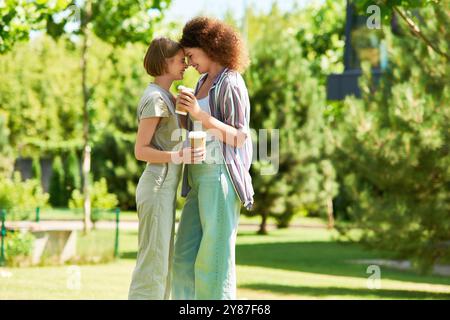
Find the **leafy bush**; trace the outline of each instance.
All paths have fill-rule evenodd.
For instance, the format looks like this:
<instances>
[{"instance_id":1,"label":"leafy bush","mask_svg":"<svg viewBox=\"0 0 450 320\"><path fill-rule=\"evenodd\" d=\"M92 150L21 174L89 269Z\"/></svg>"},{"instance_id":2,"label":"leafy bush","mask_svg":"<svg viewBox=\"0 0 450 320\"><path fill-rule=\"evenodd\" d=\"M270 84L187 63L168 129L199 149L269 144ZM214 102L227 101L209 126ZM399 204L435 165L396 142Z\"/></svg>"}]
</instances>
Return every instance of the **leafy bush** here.
<instances>
[{"instance_id":1,"label":"leafy bush","mask_svg":"<svg viewBox=\"0 0 450 320\"><path fill-rule=\"evenodd\" d=\"M99 220L101 212L107 209L111 209L117 206L119 202L116 195L108 192L107 183L105 178L102 178L98 181L94 182L90 190L91 202L91 206L93 209L91 215L91 219L93 223ZM73 191L71 200L69 202L69 208L74 209L83 208L83 194L77 189Z\"/></svg>"},{"instance_id":2,"label":"leafy bush","mask_svg":"<svg viewBox=\"0 0 450 320\"><path fill-rule=\"evenodd\" d=\"M34 240L34 236L30 233L14 232L9 232L5 238L5 254L7 265L12 267L30 265L30 257L32 252Z\"/></svg>"},{"instance_id":3,"label":"leafy bush","mask_svg":"<svg viewBox=\"0 0 450 320\"><path fill-rule=\"evenodd\" d=\"M344 116L337 121L337 128L333 136L338 151L336 164L341 172L345 173L342 186L350 199L347 212L354 222L350 227L360 228L363 232L363 241L371 247L392 251L401 259L410 259L423 272L430 270L434 263L450 258L450 188L450 158L449 154L450 136L450 94L448 78L450 66L444 58L430 51L422 42L408 36L398 37L386 32L390 53L390 66L375 92L370 77L370 65L364 65L364 76L361 81L362 99L348 98L344 104ZM437 39L448 39L450 32L448 28L441 28L447 18L441 6L435 5L419 11L424 21L428 21L423 31Z\"/></svg>"},{"instance_id":4,"label":"leafy bush","mask_svg":"<svg viewBox=\"0 0 450 320\"><path fill-rule=\"evenodd\" d=\"M12 179L0 178L0 208L6 209L6 210L15 214L20 214L14 218L24 219L28 218L29 213L37 207L43 207L47 204L49 196L48 194L43 192L40 181L32 179L21 181L21 177L19 172L15 172Z\"/></svg>"},{"instance_id":5,"label":"leafy bush","mask_svg":"<svg viewBox=\"0 0 450 320\"><path fill-rule=\"evenodd\" d=\"M311 72L309 61L302 56L302 50L296 38L294 28L290 31L282 29L289 21L289 15L284 16L274 9L264 27L266 32L254 43L251 52L252 64L244 76L249 90L251 108L251 127L256 130L268 128L268 150L271 150L271 138L275 132L271 129L279 130L279 149L268 155L275 164L279 159L279 170L275 174L263 175L261 170L268 167L263 158L252 164L251 171L255 193L254 211L243 211L247 215L261 214L262 221L259 233L266 233L265 227L268 216L275 218L279 227L287 227L294 214L306 211L313 214L325 214L328 203L336 193L335 172L328 157L332 150L326 140L323 116L325 109L325 90Z\"/></svg>"},{"instance_id":6,"label":"leafy bush","mask_svg":"<svg viewBox=\"0 0 450 320\"><path fill-rule=\"evenodd\" d=\"M102 142L94 145L92 155L93 176L96 181L102 178L106 178L110 191L116 195L122 208L135 208L135 191L137 182L144 168L144 163L139 162L135 159L134 154L129 150L133 150L134 142L136 136L135 131L125 134L121 132L106 130L100 138Z\"/></svg>"}]
</instances>

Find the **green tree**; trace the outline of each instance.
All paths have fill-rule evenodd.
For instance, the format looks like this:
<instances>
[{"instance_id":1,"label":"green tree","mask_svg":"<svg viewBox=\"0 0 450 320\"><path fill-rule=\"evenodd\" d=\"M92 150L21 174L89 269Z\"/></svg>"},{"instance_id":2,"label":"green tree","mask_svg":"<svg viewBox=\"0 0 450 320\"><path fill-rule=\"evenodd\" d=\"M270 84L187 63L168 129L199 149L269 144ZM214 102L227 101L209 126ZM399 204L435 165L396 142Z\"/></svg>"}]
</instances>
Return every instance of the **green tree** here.
<instances>
[{"instance_id":1,"label":"green tree","mask_svg":"<svg viewBox=\"0 0 450 320\"><path fill-rule=\"evenodd\" d=\"M49 195L43 192L41 184L37 180L31 179L22 182L21 176L19 172L14 172L13 177L3 178L0 177L0 208L5 209L16 218L23 219L29 219L30 212L34 212L36 207L42 207L46 205L49 197Z\"/></svg>"},{"instance_id":2,"label":"green tree","mask_svg":"<svg viewBox=\"0 0 450 320\"><path fill-rule=\"evenodd\" d=\"M425 43L408 36L394 36L385 29L390 55L390 67L374 93L368 65L364 65L365 75L361 82L362 99L350 98L345 101L342 118L337 119L337 129L333 135L337 151L337 164L339 171L345 173L344 187L351 200L348 206L348 213L355 223L350 226L359 228L363 231L362 241L375 248L389 250L402 258L411 259L420 270L428 271L434 263L449 258L450 224L450 158L449 154L450 136L450 92L448 84L450 67L446 58L430 49ZM420 9L419 13L427 22L427 27L421 30L431 37L450 38L449 28L441 28L449 20L448 7L437 4ZM401 28L409 28L402 23ZM346 228L340 228L346 233Z\"/></svg>"},{"instance_id":3,"label":"green tree","mask_svg":"<svg viewBox=\"0 0 450 320\"><path fill-rule=\"evenodd\" d=\"M50 179L49 192L50 196L49 203L54 207L60 207L64 206L64 171L62 161L60 156L56 156L53 161L52 166L52 174Z\"/></svg>"},{"instance_id":4,"label":"green tree","mask_svg":"<svg viewBox=\"0 0 450 320\"><path fill-rule=\"evenodd\" d=\"M324 87L311 74L309 63L302 55L302 51L295 36L295 29L285 30L290 15L281 15L275 6L269 15L264 17L264 24L260 25L261 38L255 41L251 48L252 65L246 73L245 78L249 90L251 106L251 127L256 130L269 129L269 137L275 137L273 129L279 129L279 152L269 155L272 161L279 157L279 169L276 174L264 175L261 170L268 168L263 158L254 163L251 170L255 192L255 206L253 211L245 213L251 215L256 214L261 215L262 219L259 233L266 233L266 221L269 216L275 217L279 227L286 227L293 216L298 212L325 213L333 196L336 192L337 186L334 181L334 170L328 157L330 150L325 137L323 116L325 97ZM268 148L270 150L275 139Z\"/></svg>"},{"instance_id":5,"label":"green tree","mask_svg":"<svg viewBox=\"0 0 450 320\"><path fill-rule=\"evenodd\" d=\"M95 85L88 83L88 57L90 42L93 33L105 42L118 46L123 45L127 43L140 41L148 43L151 38L153 21L150 12L154 12L155 21L161 14L162 10L170 4L170 0L165 0L138 2L130 0L118 2L113 0L104 0L100 1L92 0L87 0L81 5L76 6L76 10L73 10L74 14L79 13L80 18L79 27L76 33L81 39L81 55L80 59L81 71L81 83L83 102L83 158L82 162L84 205L84 231L88 232L90 228L90 212L91 208L89 190L89 180L91 156L90 117L90 110L93 102ZM56 23L52 24L52 28L47 29L52 35L59 36L63 31L67 24L67 20L62 23Z\"/></svg>"},{"instance_id":6,"label":"green tree","mask_svg":"<svg viewBox=\"0 0 450 320\"><path fill-rule=\"evenodd\" d=\"M6 1L2 1L0 5L0 54L4 53L12 49L12 48L16 42L21 41L28 40L31 31L44 28L47 20L52 14L59 12L64 9L70 4L69 0L46 1L42 0L31 1L21 0L10 0Z\"/></svg>"},{"instance_id":7,"label":"green tree","mask_svg":"<svg viewBox=\"0 0 450 320\"><path fill-rule=\"evenodd\" d=\"M14 151L13 160L18 156L25 158L38 156L42 157L50 157L74 147L82 148L82 140L79 133L82 129L80 118L82 113L79 107L81 103L79 86L77 86L80 78L78 57L76 51L67 47L64 41L53 41L49 36L41 35L33 38L30 42L17 44L13 51L0 56L0 72L5 80L0 82L0 107L7 114L6 123L9 132L8 143Z\"/></svg>"},{"instance_id":8,"label":"green tree","mask_svg":"<svg viewBox=\"0 0 450 320\"><path fill-rule=\"evenodd\" d=\"M422 42L436 54L440 55L448 61L450 57L448 53L448 38L442 36L442 34L438 33L431 35L422 29L427 29L425 23L427 20L422 18L419 13L421 8L433 7L449 8L450 4L450 0L444 0L440 1L434 0L360 0L353 2L360 13L367 14L367 9L372 5L377 5L380 9L381 18L386 22L390 20L395 15L398 19L403 21L409 32L404 34L411 35ZM448 17L448 11L442 10L441 14Z\"/></svg>"},{"instance_id":9,"label":"green tree","mask_svg":"<svg viewBox=\"0 0 450 320\"><path fill-rule=\"evenodd\" d=\"M12 163L17 156L25 158L38 156L42 158L57 155L65 156L72 150L82 150L83 142L80 132L82 131L79 82L81 77L78 61L79 48L61 39L56 41L43 34L34 38L28 43L19 43L13 51L0 56L0 70L7 81L0 82L0 101L5 128L12 135L2 135L11 154L3 159ZM95 93L90 114L91 139L93 147L92 172L96 180L105 177L108 182L109 191L118 194L122 209L133 209L135 205L135 185L142 171L142 163L137 162L132 153L137 128L136 105L147 84L151 79L145 72L142 66L142 55L147 48L142 43L130 44L122 48L115 48L93 36L90 56L89 81L98 83L95 87ZM191 86L195 83L195 79L187 78L184 83Z\"/></svg>"},{"instance_id":10,"label":"green tree","mask_svg":"<svg viewBox=\"0 0 450 320\"><path fill-rule=\"evenodd\" d=\"M143 168L143 163L139 163L134 157L133 151L137 129L136 106L141 95L150 79L145 72L142 66L142 55L145 51L146 47L138 43L129 45L123 48L114 49L114 58L106 71L100 86L96 86L95 112L96 116L93 122L96 131L93 130L92 171L94 179L99 181L103 176L107 179L109 191L117 195L120 205L124 209L135 209L135 187ZM91 60L101 62L100 57ZM102 52L95 52L96 56Z\"/></svg>"},{"instance_id":11,"label":"green tree","mask_svg":"<svg viewBox=\"0 0 450 320\"><path fill-rule=\"evenodd\" d=\"M320 5L314 4L307 6L296 13L297 25L293 28L296 32L295 36L302 50L302 56L308 60L310 69L312 73L319 81L321 85L325 85L327 76L331 73L339 73L343 71L344 67L343 63L345 28L345 12L346 0L326 0Z\"/></svg>"},{"instance_id":12,"label":"green tree","mask_svg":"<svg viewBox=\"0 0 450 320\"><path fill-rule=\"evenodd\" d=\"M72 0L67 7L56 15L47 15L45 30L54 37L63 37L76 36L81 49L80 51L81 89L82 96L83 126L82 134L83 140L83 158L82 162L84 205L84 231L88 232L90 228L90 210L89 181L91 154L91 121L90 116L95 98L95 89L96 83L89 82L89 51L93 35L115 46L121 46L131 42L143 42L148 43L151 38L153 25L162 18L162 11L170 5L170 0L163 0L138 2L131 0L122 1L108 0L88 0L81 2ZM27 2L23 1L15 3L19 10L26 10ZM24 19L28 25L36 25L31 18L25 15ZM5 20L6 28L14 24L14 20ZM38 11L43 13L37 20L41 21L46 13L44 8ZM46 7L46 3L38 3L37 7ZM8 6L8 10L13 9Z\"/></svg>"}]
</instances>

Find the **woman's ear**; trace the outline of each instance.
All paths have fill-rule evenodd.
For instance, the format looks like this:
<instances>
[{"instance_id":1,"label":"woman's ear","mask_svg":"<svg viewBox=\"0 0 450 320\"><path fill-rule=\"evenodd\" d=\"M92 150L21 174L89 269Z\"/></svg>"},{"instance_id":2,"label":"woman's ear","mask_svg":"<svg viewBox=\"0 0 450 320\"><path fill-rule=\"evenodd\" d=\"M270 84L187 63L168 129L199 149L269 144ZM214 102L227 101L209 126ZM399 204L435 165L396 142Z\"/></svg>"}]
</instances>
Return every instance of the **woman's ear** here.
<instances>
[{"instance_id":1,"label":"woman's ear","mask_svg":"<svg viewBox=\"0 0 450 320\"><path fill-rule=\"evenodd\" d=\"M169 65L173 62L173 58L167 58L165 59L164 68L164 73L168 73L169 71Z\"/></svg>"}]
</instances>

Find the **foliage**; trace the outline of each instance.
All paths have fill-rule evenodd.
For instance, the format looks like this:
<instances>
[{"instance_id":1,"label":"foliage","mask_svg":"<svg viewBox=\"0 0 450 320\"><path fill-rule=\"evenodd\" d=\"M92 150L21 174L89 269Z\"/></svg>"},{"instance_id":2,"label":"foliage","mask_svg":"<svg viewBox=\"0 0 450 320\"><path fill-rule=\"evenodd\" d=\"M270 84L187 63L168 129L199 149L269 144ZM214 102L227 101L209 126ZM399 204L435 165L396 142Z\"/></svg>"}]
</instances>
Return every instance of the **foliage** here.
<instances>
[{"instance_id":1,"label":"foliage","mask_svg":"<svg viewBox=\"0 0 450 320\"><path fill-rule=\"evenodd\" d=\"M5 255L6 261L8 266L13 267L20 266L29 265L35 237L31 233L27 232L23 233L18 231L7 233L5 244Z\"/></svg>"},{"instance_id":2,"label":"foliage","mask_svg":"<svg viewBox=\"0 0 450 320\"><path fill-rule=\"evenodd\" d=\"M128 0L117 1L113 0L89 0L82 2L72 0L70 5L58 15L53 15L48 18L46 30L49 34L56 38L69 34L82 35L85 30L82 26L88 26L98 38L114 46L122 46L128 43L138 42L149 43L152 37L152 30L157 22L161 21L164 11L170 4L171 0L140 1Z\"/></svg>"},{"instance_id":3,"label":"foliage","mask_svg":"<svg viewBox=\"0 0 450 320\"><path fill-rule=\"evenodd\" d=\"M355 223L350 226L361 228L363 232L363 241L375 248L391 250L401 257L410 259L423 271L429 270L434 263L449 258L450 224L450 158L449 154L450 136L450 91L448 86L450 66L444 57L432 53L426 45L409 37L397 37L386 31L390 57L390 67L374 93L368 65L365 65L365 75L361 81L362 99L349 98L345 101L343 117L340 118L333 136L337 149L335 164L340 172L345 174L343 186L351 199L347 212ZM429 22L425 33L444 38L449 38L449 29L441 28L448 20L444 7L433 6L422 9L419 13Z\"/></svg>"},{"instance_id":4,"label":"foliage","mask_svg":"<svg viewBox=\"0 0 450 320\"><path fill-rule=\"evenodd\" d=\"M6 123L6 130L11 131L11 135L5 135L5 147L10 150L8 159L13 158L12 150L22 157L49 156L59 155L64 157L73 150L81 150L82 144L80 137L81 127L80 96L79 83L81 76L76 55L77 48L71 48L61 41L54 41L45 36L38 36L28 44L19 44L13 52L0 57L0 68L8 81L0 82L0 92L2 109ZM95 179L106 177L111 192L117 194L123 208L133 208L135 204L134 196L135 186L143 167L135 160L132 152L137 128L136 107L140 97L146 86L152 79L146 75L142 65L142 57L145 53L145 46L138 44L131 44L123 48L115 49L93 37L93 44L89 54L89 81L99 82L92 91L93 98L90 108L93 149L92 169ZM110 145L118 143L117 148Z\"/></svg>"},{"instance_id":5,"label":"foliage","mask_svg":"<svg viewBox=\"0 0 450 320\"><path fill-rule=\"evenodd\" d=\"M94 183L90 191L91 197L91 205L93 208L104 209L110 209L115 207L118 205L118 201L117 196L108 192L107 184L106 179L102 178ZM79 208L83 208L83 197L82 193L78 190L74 190L72 194L72 198L69 202L69 207L72 209Z\"/></svg>"},{"instance_id":6,"label":"foliage","mask_svg":"<svg viewBox=\"0 0 450 320\"><path fill-rule=\"evenodd\" d=\"M2 54L12 49L12 48L16 42L27 40L32 30L38 30L46 27L46 21L51 15L64 9L71 1L65 0L49 1L41 0L34 1L20 0L8 0L0 2L0 54Z\"/></svg>"},{"instance_id":7,"label":"foliage","mask_svg":"<svg viewBox=\"0 0 450 320\"><path fill-rule=\"evenodd\" d=\"M326 143L323 118L325 95L324 89L312 75L307 61L303 56L293 30L286 32L275 27L279 25L282 29L288 16L279 17L275 7L269 17L264 17L270 24L260 41L256 41L251 49L252 65L244 76L249 89L251 106L251 127L256 130L267 129L271 130L269 137L273 136L273 129L279 129L279 153L271 154L271 160L279 159L279 171L275 174L263 176L261 169L268 165L261 159L253 164L251 173L255 190L255 213L263 216L262 234L266 216L275 216L280 227L286 227L294 214L306 211L317 214L325 211L327 201L336 193L337 186L334 181L334 169L326 155L332 151ZM281 22L275 24L271 19Z\"/></svg>"},{"instance_id":8,"label":"foliage","mask_svg":"<svg viewBox=\"0 0 450 320\"><path fill-rule=\"evenodd\" d=\"M95 34L106 42L116 45L121 45L131 42L149 42L152 36L152 29L155 23L162 19L164 10L170 5L171 0L141 1L126 0L118 2L113 0L91 1L71 1L67 0L47 1L40 0L36 1L14 0L10 0L1 2L0 9L0 54L10 51L17 42L28 40L31 33L37 30L44 30L56 38L62 36L66 33L80 34L80 23L85 22L87 18L87 5L92 4L91 10L90 23Z\"/></svg>"},{"instance_id":9,"label":"foliage","mask_svg":"<svg viewBox=\"0 0 450 320\"><path fill-rule=\"evenodd\" d=\"M44 207L47 203L49 195L43 192L40 181L30 179L22 182L19 172L15 172L13 178L0 178L0 208L6 209L8 213L13 210L19 213L23 219L28 217L29 210L33 210L37 207Z\"/></svg>"},{"instance_id":10,"label":"foliage","mask_svg":"<svg viewBox=\"0 0 450 320\"><path fill-rule=\"evenodd\" d=\"M448 9L450 5L450 0L363 0L359 1L354 1L355 6L360 14L367 14L372 12L366 10L371 6L376 5L379 9L380 14L382 19L386 22L392 19L400 20L405 23L404 28L410 32L405 33L426 44L433 53L439 55L447 60L450 60L450 56L448 53L448 39L444 37L439 33L431 34L423 30L428 22L420 13L420 9L426 9L432 7L437 11L440 11L443 16L447 21L443 20L446 26L448 24Z\"/></svg>"},{"instance_id":11,"label":"foliage","mask_svg":"<svg viewBox=\"0 0 450 320\"><path fill-rule=\"evenodd\" d=\"M55 39L62 38L70 40L69 44L77 46L80 60L79 69L82 78L79 84L82 112L82 128L83 162L90 162L90 147L95 139L91 134L92 120L91 115L97 111L92 107L96 100L95 90L100 78L95 82L89 81L90 72L89 68L90 62L89 56L91 43L91 38L96 37L105 43L115 47L123 47L130 43L139 42L149 43L152 36L152 30L156 22L162 18L162 13L170 3L170 0L141 1L125 0L120 2L113 0L87 0L85 1L71 1L67 7L62 6L63 10L57 11L58 14L48 15L45 31ZM90 169L87 165L83 171L83 188L88 188ZM17 10L24 10L26 3L19 2ZM107 59L102 60L106 63L115 58L114 54L110 54ZM8 29L13 22L6 20L3 28ZM85 208L89 207L89 199L85 197ZM44 2L39 4L46 9L48 3ZM27 16L25 18L26 22L30 22ZM12 10L8 5L7 10ZM86 209L85 214L90 213ZM88 226L84 227L88 232Z\"/></svg>"},{"instance_id":12,"label":"foliage","mask_svg":"<svg viewBox=\"0 0 450 320\"><path fill-rule=\"evenodd\" d=\"M0 106L6 117L6 125L9 132L8 143L15 152L12 156L29 157L49 157L62 152L80 144L80 135L81 127L80 123L81 111L79 106L81 102L79 84L81 76L78 70L79 63L74 50L68 49L63 41L56 42L42 35L36 37L29 43L21 43L16 46L14 51L0 56L0 71L4 80L0 82Z\"/></svg>"},{"instance_id":13,"label":"foliage","mask_svg":"<svg viewBox=\"0 0 450 320\"><path fill-rule=\"evenodd\" d=\"M430 6L428 5L436 4L440 2L439 0L361 0L353 2L360 13L365 13L366 9L371 5L378 5L380 8L380 12L383 18L387 22L391 18L394 11L395 7L401 7L408 10L422 8Z\"/></svg>"},{"instance_id":14,"label":"foliage","mask_svg":"<svg viewBox=\"0 0 450 320\"><path fill-rule=\"evenodd\" d=\"M325 85L326 77L331 73L339 73L343 71L344 38L345 34L344 30L345 26L345 9L346 1L340 0L327 0L322 4L313 4L299 11L298 16L298 26L296 29L296 37L302 50L302 56L308 60L310 69L312 73L319 81L321 85Z\"/></svg>"}]
</instances>

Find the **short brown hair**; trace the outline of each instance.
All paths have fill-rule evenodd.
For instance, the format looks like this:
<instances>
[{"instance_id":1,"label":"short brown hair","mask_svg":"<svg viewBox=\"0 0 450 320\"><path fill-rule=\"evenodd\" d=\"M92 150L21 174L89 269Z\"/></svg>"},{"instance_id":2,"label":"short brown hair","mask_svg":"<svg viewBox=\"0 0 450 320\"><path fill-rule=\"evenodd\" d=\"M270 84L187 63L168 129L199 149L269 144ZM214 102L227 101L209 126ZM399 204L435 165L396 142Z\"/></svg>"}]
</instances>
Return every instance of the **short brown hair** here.
<instances>
[{"instance_id":1,"label":"short brown hair","mask_svg":"<svg viewBox=\"0 0 450 320\"><path fill-rule=\"evenodd\" d=\"M166 59L174 57L178 52L178 51L182 49L181 45L177 42L165 37L158 37L153 40L147 50L144 60L144 67L148 74L154 77L162 75L167 72L167 63Z\"/></svg>"},{"instance_id":2,"label":"short brown hair","mask_svg":"<svg viewBox=\"0 0 450 320\"><path fill-rule=\"evenodd\" d=\"M239 33L230 26L219 20L206 17L197 17L187 22L184 28L180 43L182 47L200 48L213 60L228 68L242 72L245 70L249 63L248 51Z\"/></svg>"}]
</instances>

